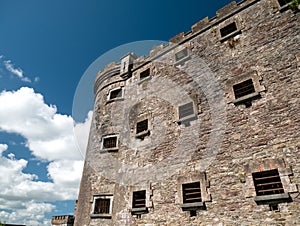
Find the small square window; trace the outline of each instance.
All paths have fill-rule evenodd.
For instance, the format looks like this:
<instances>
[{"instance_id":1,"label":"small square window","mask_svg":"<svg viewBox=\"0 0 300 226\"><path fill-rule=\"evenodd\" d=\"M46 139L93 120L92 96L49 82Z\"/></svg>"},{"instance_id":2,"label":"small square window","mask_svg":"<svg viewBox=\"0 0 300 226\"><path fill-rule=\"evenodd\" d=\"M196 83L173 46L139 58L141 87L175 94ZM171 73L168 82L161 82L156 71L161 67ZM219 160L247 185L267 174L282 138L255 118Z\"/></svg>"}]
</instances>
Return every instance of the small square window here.
<instances>
[{"instance_id":1,"label":"small square window","mask_svg":"<svg viewBox=\"0 0 300 226\"><path fill-rule=\"evenodd\" d=\"M233 32L237 31L237 27L235 22L231 23L228 25L220 29L221 36L222 38L228 35L233 33Z\"/></svg>"},{"instance_id":2,"label":"small square window","mask_svg":"<svg viewBox=\"0 0 300 226\"><path fill-rule=\"evenodd\" d=\"M184 184L182 185L183 199L183 203L191 203L200 202L202 201L201 196L200 182L196 182L192 183Z\"/></svg>"},{"instance_id":3,"label":"small square window","mask_svg":"<svg viewBox=\"0 0 300 226\"><path fill-rule=\"evenodd\" d=\"M188 51L186 48L182 50L175 54L175 60L178 61L182 60L183 59L188 56Z\"/></svg>"},{"instance_id":4,"label":"small square window","mask_svg":"<svg viewBox=\"0 0 300 226\"><path fill-rule=\"evenodd\" d=\"M140 80L142 80L146 78L150 77L150 68L149 68L144 71L140 73Z\"/></svg>"},{"instance_id":5,"label":"small square window","mask_svg":"<svg viewBox=\"0 0 300 226\"><path fill-rule=\"evenodd\" d=\"M148 131L148 119L145 119L145 120L138 122L137 121L136 129L136 133L138 134L143 132Z\"/></svg>"},{"instance_id":6,"label":"small square window","mask_svg":"<svg viewBox=\"0 0 300 226\"><path fill-rule=\"evenodd\" d=\"M189 121L195 118L196 116L194 110L194 106L193 102L189 102L189 103L184 104L178 107L179 121L179 122L188 121Z\"/></svg>"},{"instance_id":7,"label":"small square window","mask_svg":"<svg viewBox=\"0 0 300 226\"><path fill-rule=\"evenodd\" d=\"M118 87L118 88L111 90L110 91L108 96L108 100L112 101L118 99L122 99L123 97L123 89L122 87Z\"/></svg>"},{"instance_id":8,"label":"small square window","mask_svg":"<svg viewBox=\"0 0 300 226\"><path fill-rule=\"evenodd\" d=\"M111 218L112 210L113 195L98 195L93 197L93 208L92 212L91 217L95 218L99 217L100 218Z\"/></svg>"},{"instance_id":9,"label":"small square window","mask_svg":"<svg viewBox=\"0 0 300 226\"><path fill-rule=\"evenodd\" d=\"M280 177L278 171L278 169L273 169L275 170L271 170L260 172L252 173L254 184L257 196L268 195L279 194L284 193L283 185L282 185Z\"/></svg>"},{"instance_id":10,"label":"small square window","mask_svg":"<svg viewBox=\"0 0 300 226\"><path fill-rule=\"evenodd\" d=\"M132 201L132 209L131 211L132 215L136 215L139 219L141 215L141 214L145 214L148 213L148 208L146 206L146 190L143 190L139 191L135 191L133 192Z\"/></svg>"},{"instance_id":11,"label":"small square window","mask_svg":"<svg viewBox=\"0 0 300 226\"><path fill-rule=\"evenodd\" d=\"M117 147L117 137L106 137L108 138L104 138L103 145L104 148L106 149L110 148L114 148Z\"/></svg>"},{"instance_id":12,"label":"small square window","mask_svg":"<svg viewBox=\"0 0 300 226\"><path fill-rule=\"evenodd\" d=\"M118 150L118 139L117 135L108 135L110 136L106 136L102 138L102 150L107 151L111 151Z\"/></svg>"},{"instance_id":13,"label":"small square window","mask_svg":"<svg viewBox=\"0 0 300 226\"><path fill-rule=\"evenodd\" d=\"M133 195L132 208L145 208L146 206L146 190L141 190L143 191L137 191L133 192Z\"/></svg>"},{"instance_id":14,"label":"small square window","mask_svg":"<svg viewBox=\"0 0 300 226\"><path fill-rule=\"evenodd\" d=\"M255 93L255 90L252 79L249 79L247 80L237 84L233 85L234 94L236 99L243 97L250 94Z\"/></svg>"},{"instance_id":15,"label":"small square window","mask_svg":"<svg viewBox=\"0 0 300 226\"><path fill-rule=\"evenodd\" d=\"M109 214L110 212L110 199L102 198L98 198L95 200L94 213L95 214Z\"/></svg>"}]
</instances>

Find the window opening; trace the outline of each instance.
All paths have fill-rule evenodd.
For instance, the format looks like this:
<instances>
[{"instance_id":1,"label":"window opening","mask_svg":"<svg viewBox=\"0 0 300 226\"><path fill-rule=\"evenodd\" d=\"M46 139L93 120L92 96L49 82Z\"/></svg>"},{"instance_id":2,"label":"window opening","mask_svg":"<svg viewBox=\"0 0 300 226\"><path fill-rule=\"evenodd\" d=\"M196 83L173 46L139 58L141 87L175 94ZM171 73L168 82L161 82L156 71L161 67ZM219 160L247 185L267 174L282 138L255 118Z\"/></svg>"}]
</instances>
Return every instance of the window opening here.
<instances>
[{"instance_id":1,"label":"window opening","mask_svg":"<svg viewBox=\"0 0 300 226\"><path fill-rule=\"evenodd\" d=\"M256 192L257 196L267 195L278 194L284 193L283 185L282 185L280 177L278 171L278 169L273 169L275 170L271 170L260 172L252 173L253 178Z\"/></svg>"}]
</instances>

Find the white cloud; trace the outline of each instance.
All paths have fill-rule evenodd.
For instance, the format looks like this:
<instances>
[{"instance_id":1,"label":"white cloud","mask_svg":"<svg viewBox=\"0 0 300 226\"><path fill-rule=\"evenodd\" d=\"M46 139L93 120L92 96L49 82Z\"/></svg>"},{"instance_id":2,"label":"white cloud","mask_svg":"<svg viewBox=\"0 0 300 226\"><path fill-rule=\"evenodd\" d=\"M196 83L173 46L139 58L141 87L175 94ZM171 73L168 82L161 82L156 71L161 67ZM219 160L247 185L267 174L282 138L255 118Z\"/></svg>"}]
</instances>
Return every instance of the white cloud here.
<instances>
[{"instance_id":1,"label":"white cloud","mask_svg":"<svg viewBox=\"0 0 300 226\"><path fill-rule=\"evenodd\" d=\"M89 111L86 120L82 123L77 123L74 128L74 131L77 143L80 151L83 157L85 156L85 153L88 141L90 128L93 115L93 111Z\"/></svg>"},{"instance_id":2,"label":"white cloud","mask_svg":"<svg viewBox=\"0 0 300 226\"><path fill-rule=\"evenodd\" d=\"M39 203L29 202L21 206L22 208L16 210L11 212L5 211L1 211L0 214L0 218L2 222L8 222L13 223L24 224L32 226L45 225L49 225L51 224L49 220L44 220L45 216L45 214L52 211L55 207L54 205L45 203Z\"/></svg>"},{"instance_id":3,"label":"white cloud","mask_svg":"<svg viewBox=\"0 0 300 226\"><path fill-rule=\"evenodd\" d=\"M15 68L11 61L9 60L5 60L7 61L3 61L5 68L10 72L15 75L23 81L26 82L30 83L31 81L28 77L24 77L24 73L23 70L19 68ZM2 56L0 59L1 59L4 57Z\"/></svg>"},{"instance_id":4,"label":"white cloud","mask_svg":"<svg viewBox=\"0 0 300 226\"><path fill-rule=\"evenodd\" d=\"M0 154L1 154L8 149L8 145L6 144L0 144Z\"/></svg>"},{"instance_id":5,"label":"white cloud","mask_svg":"<svg viewBox=\"0 0 300 226\"><path fill-rule=\"evenodd\" d=\"M83 162L83 154L78 149L74 135L74 130L76 133L79 147L83 150L86 148L89 129L92 116L92 112L90 112L85 122L74 125L72 117L65 115L59 114L56 107L45 103L42 95L34 92L31 88L23 87L16 91L4 91L0 93L0 130L9 133L15 133L21 135L26 139L26 145L36 158L50 162L47 168L48 172L48 176L53 182L41 182L35 174L24 173L23 170L27 167L28 161L24 159L17 159L13 153L10 153L5 157L1 155L3 152L8 150L8 146L0 143L0 172L5 172L0 175L1 190L0 191L0 209L5 210L0 213L0 220L7 219L7 222L15 223L24 222L19 220L25 219L27 225L44 225L45 213L53 210L54 206L48 203L61 200L71 200L77 198L80 180L82 174ZM50 224L46 221L45 226Z\"/></svg>"},{"instance_id":6,"label":"white cloud","mask_svg":"<svg viewBox=\"0 0 300 226\"><path fill-rule=\"evenodd\" d=\"M0 109L0 129L7 132L20 134L27 139L27 145L34 155L37 157L47 161L60 160L81 160L83 159L79 151L74 138L73 129L74 122L71 116L58 114L55 106L45 104L42 94L36 94L32 88L23 87L16 91L3 91L0 95L0 106L6 106Z\"/></svg>"}]
</instances>

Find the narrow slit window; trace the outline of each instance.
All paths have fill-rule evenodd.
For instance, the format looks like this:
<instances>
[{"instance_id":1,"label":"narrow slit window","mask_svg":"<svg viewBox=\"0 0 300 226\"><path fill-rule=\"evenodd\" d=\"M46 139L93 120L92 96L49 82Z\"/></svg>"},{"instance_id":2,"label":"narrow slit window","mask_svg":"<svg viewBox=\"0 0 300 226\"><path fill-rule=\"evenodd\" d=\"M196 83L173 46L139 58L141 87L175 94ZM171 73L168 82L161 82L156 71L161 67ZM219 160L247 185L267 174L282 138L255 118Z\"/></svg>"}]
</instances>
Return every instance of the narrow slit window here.
<instances>
[{"instance_id":1,"label":"narrow slit window","mask_svg":"<svg viewBox=\"0 0 300 226\"><path fill-rule=\"evenodd\" d=\"M290 0L278 0L279 5L282 7L290 3L292 1Z\"/></svg>"},{"instance_id":2,"label":"narrow slit window","mask_svg":"<svg viewBox=\"0 0 300 226\"><path fill-rule=\"evenodd\" d=\"M182 119L188 116L190 116L194 115L194 111L193 104L194 103L190 102L189 103L179 106L179 119Z\"/></svg>"},{"instance_id":3,"label":"narrow slit window","mask_svg":"<svg viewBox=\"0 0 300 226\"><path fill-rule=\"evenodd\" d=\"M220 29L221 37L224 37L236 31L237 31L237 27L235 22L232 23Z\"/></svg>"},{"instance_id":4,"label":"narrow slit window","mask_svg":"<svg viewBox=\"0 0 300 226\"><path fill-rule=\"evenodd\" d=\"M234 94L236 99L240 98L247 95L251 94L255 92L255 90L252 79L248 79L250 80L247 80L238 84L234 85L233 86Z\"/></svg>"},{"instance_id":5,"label":"narrow slit window","mask_svg":"<svg viewBox=\"0 0 300 226\"><path fill-rule=\"evenodd\" d=\"M109 100L117 99L118 98L122 98L122 89L121 87L117 89L115 89L110 91L109 96Z\"/></svg>"},{"instance_id":6,"label":"narrow slit window","mask_svg":"<svg viewBox=\"0 0 300 226\"><path fill-rule=\"evenodd\" d=\"M136 129L136 133L138 134L142 132L148 131L148 121L146 118L145 120L138 122L137 121Z\"/></svg>"},{"instance_id":7,"label":"narrow slit window","mask_svg":"<svg viewBox=\"0 0 300 226\"><path fill-rule=\"evenodd\" d=\"M146 190L141 190L143 191L137 191L133 192L133 199L132 208L145 208L146 206Z\"/></svg>"},{"instance_id":8,"label":"narrow slit window","mask_svg":"<svg viewBox=\"0 0 300 226\"><path fill-rule=\"evenodd\" d=\"M183 203L191 203L200 202L202 201L201 196L200 182L196 182L192 183L184 184L182 185L183 197Z\"/></svg>"},{"instance_id":9,"label":"narrow slit window","mask_svg":"<svg viewBox=\"0 0 300 226\"><path fill-rule=\"evenodd\" d=\"M150 76L150 68L149 68L144 71L140 73L140 80L144 79Z\"/></svg>"},{"instance_id":10,"label":"narrow slit window","mask_svg":"<svg viewBox=\"0 0 300 226\"><path fill-rule=\"evenodd\" d=\"M117 146L117 136L109 136L111 137L107 137L103 138L103 148L105 149L116 148Z\"/></svg>"},{"instance_id":11,"label":"narrow slit window","mask_svg":"<svg viewBox=\"0 0 300 226\"><path fill-rule=\"evenodd\" d=\"M110 212L110 199L102 198L98 198L95 200L94 213L95 214L109 214Z\"/></svg>"},{"instance_id":12,"label":"narrow slit window","mask_svg":"<svg viewBox=\"0 0 300 226\"><path fill-rule=\"evenodd\" d=\"M282 185L280 177L278 171L278 169L273 169L275 170L271 170L260 172L252 173L254 183L257 196L268 195L279 194L284 193L283 185Z\"/></svg>"},{"instance_id":13,"label":"narrow slit window","mask_svg":"<svg viewBox=\"0 0 300 226\"><path fill-rule=\"evenodd\" d=\"M184 49L175 54L175 60L178 61L186 57L187 55L188 57L188 53L187 49Z\"/></svg>"}]
</instances>

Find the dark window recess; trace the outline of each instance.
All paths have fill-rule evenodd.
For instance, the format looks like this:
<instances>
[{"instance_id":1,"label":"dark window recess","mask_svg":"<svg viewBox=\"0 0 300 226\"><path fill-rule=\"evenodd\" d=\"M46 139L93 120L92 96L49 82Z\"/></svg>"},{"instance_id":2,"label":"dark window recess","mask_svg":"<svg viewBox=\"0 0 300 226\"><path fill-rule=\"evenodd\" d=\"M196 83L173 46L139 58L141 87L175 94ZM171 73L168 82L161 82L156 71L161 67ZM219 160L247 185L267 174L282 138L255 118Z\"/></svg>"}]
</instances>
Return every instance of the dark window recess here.
<instances>
[{"instance_id":1,"label":"dark window recess","mask_svg":"<svg viewBox=\"0 0 300 226\"><path fill-rule=\"evenodd\" d=\"M150 76L150 68L149 68L144 71L140 73L140 79L142 79L146 78Z\"/></svg>"},{"instance_id":2,"label":"dark window recess","mask_svg":"<svg viewBox=\"0 0 300 226\"><path fill-rule=\"evenodd\" d=\"M278 204L269 204L270 211L279 211L279 209Z\"/></svg>"},{"instance_id":3,"label":"dark window recess","mask_svg":"<svg viewBox=\"0 0 300 226\"><path fill-rule=\"evenodd\" d=\"M292 1L290 0L278 0L280 6L282 7L290 3Z\"/></svg>"},{"instance_id":4,"label":"dark window recess","mask_svg":"<svg viewBox=\"0 0 300 226\"><path fill-rule=\"evenodd\" d=\"M146 191L144 190L140 191L133 192L133 197L132 208L145 208L146 206Z\"/></svg>"},{"instance_id":5,"label":"dark window recess","mask_svg":"<svg viewBox=\"0 0 300 226\"><path fill-rule=\"evenodd\" d=\"M268 195L279 194L284 193L284 191L279 174L277 169L273 169L275 170L271 170L260 172L252 173L253 178L256 192L257 196Z\"/></svg>"},{"instance_id":6,"label":"dark window recess","mask_svg":"<svg viewBox=\"0 0 300 226\"><path fill-rule=\"evenodd\" d=\"M248 79L250 80L247 80L238 84L234 85L233 84L234 95L235 93L235 98L237 99L241 97L246 96L246 95L254 93L255 91L252 79Z\"/></svg>"},{"instance_id":7,"label":"dark window recess","mask_svg":"<svg viewBox=\"0 0 300 226\"><path fill-rule=\"evenodd\" d=\"M183 202L184 204L187 203L201 202L201 195L200 182L196 182L194 183L184 184L182 185L183 195Z\"/></svg>"},{"instance_id":8,"label":"dark window recess","mask_svg":"<svg viewBox=\"0 0 300 226\"><path fill-rule=\"evenodd\" d=\"M194 114L194 112L193 103L191 102L180 106L179 107L179 119L181 119Z\"/></svg>"},{"instance_id":9,"label":"dark window recess","mask_svg":"<svg viewBox=\"0 0 300 226\"><path fill-rule=\"evenodd\" d=\"M232 33L237 30L236 23L234 22L220 29L221 37L224 37Z\"/></svg>"},{"instance_id":10,"label":"dark window recess","mask_svg":"<svg viewBox=\"0 0 300 226\"><path fill-rule=\"evenodd\" d=\"M186 57L187 55L188 57L188 53L187 49L184 49L175 54L175 60L178 61Z\"/></svg>"},{"instance_id":11,"label":"dark window recess","mask_svg":"<svg viewBox=\"0 0 300 226\"><path fill-rule=\"evenodd\" d=\"M99 198L95 200L94 214L109 214L110 212L110 199Z\"/></svg>"},{"instance_id":12,"label":"dark window recess","mask_svg":"<svg viewBox=\"0 0 300 226\"><path fill-rule=\"evenodd\" d=\"M148 121L147 119L139 122L137 122L136 130L137 135L138 134L140 133L148 130Z\"/></svg>"},{"instance_id":13,"label":"dark window recess","mask_svg":"<svg viewBox=\"0 0 300 226\"><path fill-rule=\"evenodd\" d=\"M105 137L107 138L103 138L103 147L104 149L113 148L117 147L117 137Z\"/></svg>"},{"instance_id":14,"label":"dark window recess","mask_svg":"<svg viewBox=\"0 0 300 226\"><path fill-rule=\"evenodd\" d=\"M122 96L122 89L120 88L121 89L112 90L110 93L110 100L117 98L121 98Z\"/></svg>"}]
</instances>

